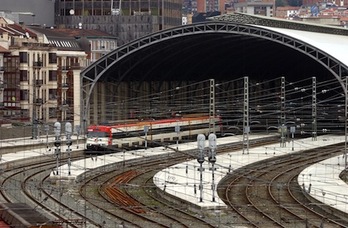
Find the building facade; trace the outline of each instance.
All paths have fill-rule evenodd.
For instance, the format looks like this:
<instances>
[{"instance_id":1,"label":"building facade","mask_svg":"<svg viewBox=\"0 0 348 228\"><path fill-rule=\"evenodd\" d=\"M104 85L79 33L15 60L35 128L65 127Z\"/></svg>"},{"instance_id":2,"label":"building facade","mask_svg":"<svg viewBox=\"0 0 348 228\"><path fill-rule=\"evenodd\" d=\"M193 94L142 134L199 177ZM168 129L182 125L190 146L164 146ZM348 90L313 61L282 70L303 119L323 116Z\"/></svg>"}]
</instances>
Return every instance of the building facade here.
<instances>
[{"instance_id":1,"label":"building facade","mask_svg":"<svg viewBox=\"0 0 348 228\"><path fill-rule=\"evenodd\" d=\"M80 125L81 121L80 113L81 107L81 81L80 74L81 70L104 55L117 47L117 39L106 33L98 31L91 31L80 29L50 29L33 26L23 26L16 24L9 24L4 20L0 20L1 24L0 29L0 123L17 123L21 122L28 123L33 125L33 137L37 136L45 124L51 124L57 121L62 122L70 122L75 126Z\"/></svg>"},{"instance_id":2,"label":"building facade","mask_svg":"<svg viewBox=\"0 0 348 228\"><path fill-rule=\"evenodd\" d=\"M274 16L275 5L275 1L273 0L259 0L261 1L255 0L248 1L246 0L241 0L235 3L234 4L234 11L244 13L255 15L267 16L272 17Z\"/></svg>"},{"instance_id":3,"label":"building facade","mask_svg":"<svg viewBox=\"0 0 348 228\"><path fill-rule=\"evenodd\" d=\"M150 0L142 1L127 1L105 0L100 1L94 0L89 1L83 0L76 0L72 1L62 0L57 0L55 4L55 23L58 28L77 28L80 26L85 29L97 29L108 33L118 38L118 42L120 45L154 32L161 30L178 26L182 24L182 0L168 0L156 1Z\"/></svg>"},{"instance_id":4,"label":"building facade","mask_svg":"<svg viewBox=\"0 0 348 228\"><path fill-rule=\"evenodd\" d=\"M33 42L17 42L10 46L12 66L8 63L4 62L5 77L8 73L9 77L3 80L8 84L12 84L16 83L16 90L6 87L5 92L15 95L15 99L8 96L3 97L7 102L4 106L4 110L11 110L15 107L20 110L20 120L24 121L28 121L37 126L41 124L52 123L58 121L68 121L77 126L80 122L79 114L80 106L79 96L75 98L73 93L80 90L80 71L86 64L86 53L76 45L76 47L69 50L61 50L60 47L54 46L49 43ZM66 46L69 46L68 41L64 41ZM18 122L18 117L12 120Z\"/></svg>"}]
</instances>

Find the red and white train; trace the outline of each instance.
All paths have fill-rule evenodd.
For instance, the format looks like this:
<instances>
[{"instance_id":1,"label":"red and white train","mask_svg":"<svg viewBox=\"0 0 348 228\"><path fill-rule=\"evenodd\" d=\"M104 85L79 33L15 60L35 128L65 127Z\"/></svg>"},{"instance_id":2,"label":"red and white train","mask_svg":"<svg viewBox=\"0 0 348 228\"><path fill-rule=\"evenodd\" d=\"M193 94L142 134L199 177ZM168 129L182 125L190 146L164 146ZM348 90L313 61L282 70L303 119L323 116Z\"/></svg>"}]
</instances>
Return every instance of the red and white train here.
<instances>
[{"instance_id":1,"label":"red and white train","mask_svg":"<svg viewBox=\"0 0 348 228\"><path fill-rule=\"evenodd\" d=\"M194 139L199 134L203 134L207 135L212 132L220 132L220 117L199 116L201 117L183 117L168 119L141 121L130 123L118 124L113 126L103 125L97 125L89 126L87 130L87 136L86 145L87 151L104 150L118 150L115 148L131 148L145 145L145 139L147 144L155 144L160 145L164 142L168 142L176 140L181 140Z\"/></svg>"}]
</instances>

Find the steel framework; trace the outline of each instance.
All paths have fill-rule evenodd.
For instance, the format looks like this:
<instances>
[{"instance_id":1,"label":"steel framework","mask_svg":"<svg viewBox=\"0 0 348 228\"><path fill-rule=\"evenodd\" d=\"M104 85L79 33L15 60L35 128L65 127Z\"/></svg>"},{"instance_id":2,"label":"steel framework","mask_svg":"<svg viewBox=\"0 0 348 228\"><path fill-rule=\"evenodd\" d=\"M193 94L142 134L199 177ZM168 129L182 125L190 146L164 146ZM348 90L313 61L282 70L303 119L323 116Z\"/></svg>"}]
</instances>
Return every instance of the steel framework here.
<instances>
[{"instance_id":1,"label":"steel framework","mask_svg":"<svg viewBox=\"0 0 348 228\"><path fill-rule=\"evenodd\" d=\"M332 56L312 45L303 41L281 33L273 31L265 27L262 27L249 24L243 24L226 21L212 21L208 22L186 25L167 30L157 32L133 41L127 44L122 46L106 55L85 69L81 74L81 85L83 85L81 92L81 126L85 126L89 116L89 104L92 91L97 81L117 62L124 59L142 49L161 42L179 37L188 36L194 34L218 33L235 34L242 36L255 37L261 39L269 40L291 48L308 56L326 68L334 76L335 76L341 85L344 91L346 90L344 79L348 71L348 66ZM116 76L121 80L122 80L122 76Z\"/></svg>"}]
</instances>

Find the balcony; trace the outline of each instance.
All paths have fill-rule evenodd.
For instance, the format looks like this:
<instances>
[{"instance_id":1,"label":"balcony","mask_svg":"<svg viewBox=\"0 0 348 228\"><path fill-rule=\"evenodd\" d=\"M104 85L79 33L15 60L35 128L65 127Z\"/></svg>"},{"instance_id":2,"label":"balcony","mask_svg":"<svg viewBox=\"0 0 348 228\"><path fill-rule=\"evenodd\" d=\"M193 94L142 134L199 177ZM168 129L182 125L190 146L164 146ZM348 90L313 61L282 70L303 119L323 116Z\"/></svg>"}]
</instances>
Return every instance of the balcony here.
<instances>
[{"instance_id":1,"label":"balcony","mask_svg":"<svg viewBox=\"0 0 348 228\"><path fill-rule=\"evenodd\" d=\"M66 72L70 70L70 66L61 66L61 70L62 72Z\"/></svg>"},{"instance_id":2,"label":"balcony","mask_svg":"<svg viewBox=\"0 0 348 228\"><path fill-rule=\"evenodd\" d=\"M37 87L41 87L43 84L43 80L41 79L37 79L39 80L35 80L35 86Z\"/></svg>"},{"instance_id":3,"label":"balcony","mask_svg":"<svg viewBox=\"0 0 348 228\"><path fill-rule=\"evenodd\" d=\"M62 101L62 106L69 106L69 103L65 100Z\"/></svg>"},{"instance_id":4,"label":"balcony","mask_svg":"<svg viewBox=\"0 0 348 228\"><path fill-rule=\"evenodd\" d=\"M41 61L34 61L33 64L34 69L38 69L42 68L43 64L43 62Z\"/></svg>"},{"instance_id":5,"label":"balcony","mask_svg":"<svg viewBox=\"0 0 348 228\"><path fill-rule=\"evenodd\" d=\"M71 69L76 70L82 69L81 68L80 63L76 62L78 63L72 63L71 68Z\"/></svg>"},{"instance_id":6,"label":"balcony","mask_svg":"<svg viewBox=\"0 0 348 228\"><path fill-rule=\"evenodd\" d=\"M37 98L35 101L35 105L39 106L43 104L43 99L41 98Z\"/></svg>"},{"instance_id":7,"label":"balcony","mask_svg":"<svg viewBox=\"0 0 348 228\"><path fill-rule=\"evenodd\" d=\"M0 66L0 72L1 72L5 71L5 67L4 66Z\"/></svg>"},{"instance_id":8,"label":"balcony","mask_svg":"<svg viewBox=\"0 0 348 228\"><path fill-rule=\"evenodd\" d=\"M62 87L62 90L66 90L65 91L69 89L69 84L65 83L63 83L61 87Z\"/></svg>"}]
</instances>

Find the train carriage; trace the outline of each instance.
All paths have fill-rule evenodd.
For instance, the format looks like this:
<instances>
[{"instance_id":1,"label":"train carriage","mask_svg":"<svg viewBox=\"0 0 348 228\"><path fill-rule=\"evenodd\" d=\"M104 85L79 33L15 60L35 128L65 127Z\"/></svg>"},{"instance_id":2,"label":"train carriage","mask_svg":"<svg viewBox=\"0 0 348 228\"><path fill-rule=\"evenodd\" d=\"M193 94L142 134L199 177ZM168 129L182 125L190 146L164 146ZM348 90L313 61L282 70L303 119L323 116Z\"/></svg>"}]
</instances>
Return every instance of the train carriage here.
<instances>
[{"instance_id":1,"label":"train carriage","mask_svg":"<svg viewBox=\"0 0 348 228\"><path fill-rule=\"evenodd\" d=\"M148 145L160 145L166 142L171 142L178 139L180 140L193 139L199 134L203 134L207 135L214 131L213 126L215 126L215 132L219 132L220 128L219 123L221 118L217 117L201 116L203 117L184 117L168 119L145 121L140 121L132 123L119 124L111 126L105 125L97 125L89 126L87 130L87 136L86 145L87 151L104 150L112 150L116 151L121 149L125 149L143 146L145 145L145 139ZM176 126L180 126L180 132L175 131Z\"/></svg>"}]
</instances>

